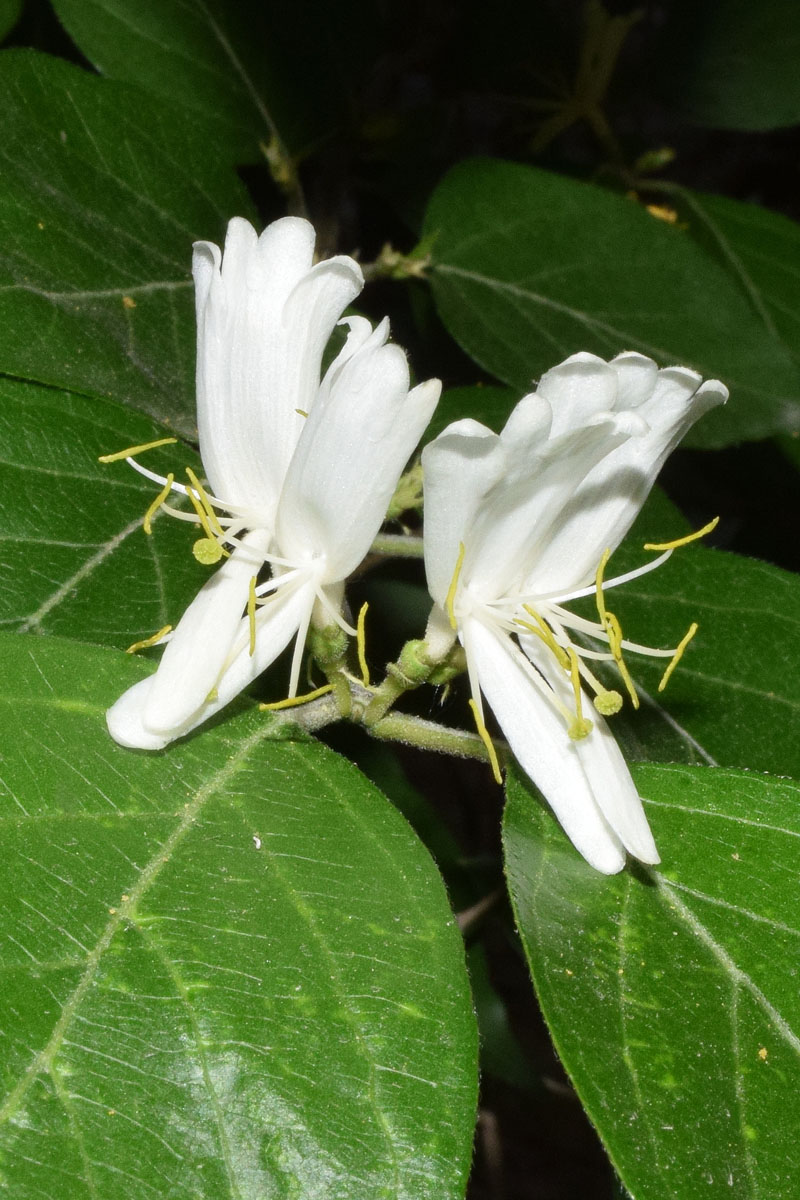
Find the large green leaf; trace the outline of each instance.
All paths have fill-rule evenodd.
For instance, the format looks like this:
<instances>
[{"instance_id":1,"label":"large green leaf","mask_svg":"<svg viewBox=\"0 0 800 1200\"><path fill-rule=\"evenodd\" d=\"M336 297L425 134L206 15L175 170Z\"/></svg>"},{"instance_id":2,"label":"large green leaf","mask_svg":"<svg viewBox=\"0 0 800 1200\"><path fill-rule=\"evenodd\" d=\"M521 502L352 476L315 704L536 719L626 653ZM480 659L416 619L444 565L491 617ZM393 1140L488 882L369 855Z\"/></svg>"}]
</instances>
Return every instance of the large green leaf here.
<instances>
[{"instance_id":1,"label":"large green leaf","mask_svg":"<svg viewBox=\"0 0 800 1200\"><path fill-rule=\"evenodd\" d=\"M0 379L0 518L2 522L3 562L0 572L0 627L14 630L68 635L72 638L123 648L176 621L209 572L192 558L193 527L156 515L149 538L142 530L142 517L159 489L123 463L100 464L97 456L163 437L167 431L147 418L106 400L89 398L8 379ZM185 465L203 474L197 454L182 444L151 451L143 460L152 470L179 473Z\"/></svg>"},{"instance_id":2,"label":"large green leaf","mask_svg":"<svg viewBox=\"0 0 800 1200\"><path fill-rule=\"evenodd\" d=\"M767 564L719 551L692 547L678 551L665 566L608 594L607 601L621 620L626 637L649 646L676 646L694 620L700 627L663 694L656 690L666 662L629 653L626 659L643 696L640 712L613 718L615 730L630 755L651 760L671 759L771 771L800 778L800 577ZM612 560L612 573L621 572L648 559L631 538Z\"/></svg>"},{"instance_id":3,"label":"large green leaf","mask_svg":"<svg viewBox=\"0 0 800 1200\"><path fill-rule=\"evenodd\" d=\"M558 1050L591 1117L634 1200L752 1200L793 1196L796 1185L796 1134L800 1088L800 927L797 908L800 787L795 783L729 771L678 766L650 766L634 772L664 861L660 869L635 868L610 879L590 869L568 844L553 819L519 780L509 781L504 835L508 877L517 919L540 1001Z\"/></svg>"},{"instance_id":4,"label":"large green leaf","mask_svg":"<svg viewBox=\"0 0 800 1200\"><path fill-rule=\"evenodd\" d=\"M115 652L53 640L3 634L2 800L4 876L2 959L3 1099L0 1109L3 1187L20 1200L41 1196L93 1200L163 1196L240 1200L461 1198L470 1154L476 1083L476 1038L460 940L436 868L401 817L358 771L320 744L271 739L270 718L250 710L158 755L129 752L112 744L104 728L103 708L144 672L142 665Z\"/></svg>"},{"instance_id":5,"label":"large green leaf","mask_svg":"<svg viewBox=\"0 0 800 1200\"><path fill-rule=\"evenodd\" d=\"M719 261L739 284L765 329L775 337L796 360L800 360L800 225L784 216L754 204L677 187L671 193L691 235Z\"/></svg>"},{"instance_id":6,"label":"large green leaf","mask_svg":"<svg viewBox=\"0 0 800 1200\"><path fill-rule=\"evenodd\" d=\"M794 0L680 0L668 8L659 49L660 66L655 67L663 90L683 113L699 124L737 130L766 130L800 123L800 78L796 69L800 47L800 16Z\"/></svg>"},{"instance_id":7,"label":"large green leaf","mask_svg":"<svg viewBox=\"0 0 800 1200\"><path fill-rule=\"evenodd\" d=\"M184 108L210 140L205 154L249 161L259 156L259 144L276 137L290 153L297 155L325 140L346 118L352 76L341 60L360 49L372 12L356 0L331 6L318 0L300 0L291 4L266 4L251 0L140 0L133 9L126 0L54 0L55 10L82 51L105 75L142 86L170 112Z\"/></svg>"},{"instance_id":8,"label":"large green leaf","mask_svg":"<svg viewBox=\"0 0 800 1200\"><path fill-rule=\"evenodd\" d=\"M199 238L221 239L229 216L252 213L243 188L223 157L215 155L193 119L152 101L135 89L100 79L56 59L30 52L7 51L0 55L0 105L3 111L2 166L3 186L0 192L0 373L114 398L190 429L193 424L194 362L194 320L190 267L192 242Z\"/></svg>"},{"instance_id":9,"label":"large green leaf","mask_svg":"<svg viewBox=\"0 0 800 1200\"><path fill-rule=\"evenodd\" d=\"M546 369L576 350L587 349L608 357L625 349L639 349L665 364L679 362L721 379L731 388L731 399L724 409L708 414L690 435L695 445L717 446L800 427L800 369L762 322L735 280L681 228L655 219L633 201L590 185L532 168L489 160L472 160L452 170L434 194L426 215L425 236L435 237L431 280L439 312L452 335L477 362L522 392Z\"/></svg>"}]
</instances>

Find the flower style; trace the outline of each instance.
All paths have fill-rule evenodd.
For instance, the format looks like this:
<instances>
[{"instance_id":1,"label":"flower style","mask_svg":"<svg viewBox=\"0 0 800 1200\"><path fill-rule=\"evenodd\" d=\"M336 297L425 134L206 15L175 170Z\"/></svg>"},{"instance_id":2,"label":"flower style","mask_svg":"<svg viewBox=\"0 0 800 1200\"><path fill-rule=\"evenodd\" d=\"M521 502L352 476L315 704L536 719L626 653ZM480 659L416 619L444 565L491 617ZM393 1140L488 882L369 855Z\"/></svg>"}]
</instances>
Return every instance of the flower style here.
<instances>
[{"instance_id":1,"label":"flower style","mask_svg":"<svg viewBox=\"0 0 800 1200\"><path fill-rule=\"evenodd\" d=\"M617 618L605 607L604 591L655 568L668 558L675 542L650 564L603 583L606 561L630 527L667 456L695 420L728 397L726 387L679 366L659 370L651 360L636 353L623 353L609 362L581 352L545 374L536 392L519 401L499 437L472 419L452 423L423 452L425 500L425 561L430 592L435 602L426 637L431 658L442 659L457 637L464 647L477 726L488 746L481 699L484 695L521 766L544 794L570 839L591 865L608 874L622 869L626 851L647 864L660 859L628 768L603 716L619 711L623 697L603 686L588 666L592 660L614 661L635 703L637 697L622 654L626 650L670 657L674 666L690 635L674 650L653 650L624 640ZM596 593L598 622L574 615L565 607L571 600ZM587 718L587 690L595 695L592 719Z\"/></svg>"},{"instance_id":2,"label":"flower style","mask_svg":"<svg viewBox=\"0 0 800 1200\"><path fill-rule=\"evenodd\" d=\"M410 390L404 351L388 342L388 321L374 328L362 317L349 318L346 342L320 382L322 355L336 322L364 284L359 266L343 255L312 265L315 231L307 221L289 217L274 222L260 235L241 217L230 222L223 252L207 241L195 244L193 263L197 317L197 415L201 454L211 495L190 471L188 486L149 472L129 456L130 465L163 486L144 523L160 505L173 515L200 524L205 535L195 545L195 555L203 562L225 561L199 592L170 636L156 674L128 689L106 715L114 740L131 747L157 750L207 719L253 680L297 637L289 694L294 696L309 623L340 626L353 633L342 616L343 582L362 560L383 520L396 483L438 401L440 382L432 379ZM195 512L180 512L165 503L171 491L187 494ZM269 563L272 577L259 583L259 573Z\"/></svg>"}]
</instances>

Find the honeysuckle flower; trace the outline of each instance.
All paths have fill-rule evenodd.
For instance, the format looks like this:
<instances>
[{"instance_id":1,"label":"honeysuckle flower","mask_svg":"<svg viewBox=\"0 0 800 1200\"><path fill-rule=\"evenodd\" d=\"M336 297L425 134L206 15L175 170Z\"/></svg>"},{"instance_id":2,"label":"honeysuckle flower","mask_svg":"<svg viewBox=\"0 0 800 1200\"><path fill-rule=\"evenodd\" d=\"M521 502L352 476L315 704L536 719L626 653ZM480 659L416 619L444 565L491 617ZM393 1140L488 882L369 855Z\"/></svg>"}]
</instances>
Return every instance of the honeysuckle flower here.
<instances>
[{"instance_id":1,"label":"honeysuckle flower","mask_svg":"<svg viewBox=\"0 0 800 1200\"><path fill-rule=\"evenodd\" d=\"M129 456L130 464L163 487L144 520L146 529L156 506L203 527L194 552L202 562L225 561L200 591L170 635L157 672L129 689L106 714L109 730L119 744L157 750L213 715L258 675L296 638L289 694L294 696L309 623L348 626L342 614L343 582L364 557L383 520L398 479L437 403L440 383L432 379L409 390L409 373L403 350L388 342L388 321L374 328L362 317L349 318L346 342L320 381L322 355L336 322L364 284L360 268L350 257L339 256L312 266L315 233L309 222L293 217L274 222L258 237L249 223L238 217L229 223L224 252L207 241L195 244L193 263L197 317L197 408L200 449L210 491L190 472L186 486L148 471ZM195 512L180 512L165 503L171 491L187 493ZM266 563L272 577L258 580Z\"/></svg>"},{"instance_id":2,"label":"honeysuckle flower","mask_svg":"<svg viewBox=\"0 0 800 1200\"><path fill-rule=\"evenodd\" d=\"M664 547L658 559L615 579L602 581L607 560L630 527L670 450L705 411L727 399L726 387L679 366L659 370L649 358L626 352L607 362L587 353L572 356L544 376L535 392L519 401L499 437L472 419L452 423L423 452L426 572L434 605L426 637L430 657L443 659L458 637L465 651L476 723L488 746L481 699L485 697L520 765L543 793L573 844L594 867L608 874L622 869L626 851L647 864L660 860L631 775L605 719L621 707L621 693L605 688L588 666L594 660L616 662L626 688L636 697L623 654L627 650L669 657L674 664L687 639L675 650L655 650L626 641L604 598L608 590L662 564L678 542ZM568 602L596 593L598 621L571 614Z\"/></svg>"}]
</instances>

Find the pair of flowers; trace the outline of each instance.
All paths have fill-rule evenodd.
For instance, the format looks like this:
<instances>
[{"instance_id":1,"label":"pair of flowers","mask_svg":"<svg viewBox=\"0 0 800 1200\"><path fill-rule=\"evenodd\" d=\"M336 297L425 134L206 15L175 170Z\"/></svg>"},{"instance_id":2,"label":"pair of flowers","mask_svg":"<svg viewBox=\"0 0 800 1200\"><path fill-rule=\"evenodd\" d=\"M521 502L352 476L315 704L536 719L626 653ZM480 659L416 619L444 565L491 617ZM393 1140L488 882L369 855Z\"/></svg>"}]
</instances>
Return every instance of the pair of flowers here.
<instances>
[{"instance_id":1,"label":"pair of flowers","mask_svg":"<svg viewBox=\"0 0 800 1200\"><path fill-rule=\"evenodd\" d=\"M343 255L313 265L314 231L303 219L283 218L258 235L238 217L229 223L224 253L208 242L195 244L193 265L197 314L197 414L201 454L211 493L192 475L186 486L130 463L162 486L162 507L203 526L196 552L205 562L226 559L200 591L167 641L157 672L128 690L108 712L109 731L124 746L156 750L202 723L251 682L295 639L289 694L295 695L308 628L336 625L353 635L344 609L344 582L363 559L382 523L398 479L432 415L441 389L436 379L411 388L405 354L388 340L388 325L350 316L345 344L321 378L322 355L342 312L364 286L359 264ZM589 354L577 354L545 375L534 393L519 402L499 437L475 421L456 421L423 450L426 573L434 603L425 640L430 663L445 659L457 638L464 647L478 728L486 738L481 696L486 698L521 765L543 792L570 838L589 862L606 873L621 869L626 850L646 863L659 859L629 772L601 713L615 711L622 699L602 685L587 665L593 659L612 659L626 675L622 651L630 647L602 600L604 561L629 529L665 457L696 418L728 396L725 387L683 368L660 370L644 356L628 352L607 363ZM599 621L575 617L563 605L596 591ZM189 495L195 513L172 511L166 501L173 490ZM596 694L590 721L585 687Z\"/></svg>"}]
</instances>

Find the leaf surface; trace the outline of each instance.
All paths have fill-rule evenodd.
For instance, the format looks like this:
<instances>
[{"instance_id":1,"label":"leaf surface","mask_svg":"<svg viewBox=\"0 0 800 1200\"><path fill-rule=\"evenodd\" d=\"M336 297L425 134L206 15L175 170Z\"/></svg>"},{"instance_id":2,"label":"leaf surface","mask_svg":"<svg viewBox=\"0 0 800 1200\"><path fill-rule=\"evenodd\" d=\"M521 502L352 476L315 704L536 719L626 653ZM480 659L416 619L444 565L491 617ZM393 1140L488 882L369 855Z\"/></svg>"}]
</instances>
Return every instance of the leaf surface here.
<instances>
[{"instance_id":1,"label":"leaf surface","mask_svg":"<svg viewBox=\"0 0 800 1200\"><path fill-rule=\"evenodd\" d=\"M240 182L225 160L209 157L207 140L192 118L150 100L137 89L98 78L57 59L27 51L7 51L0 55L0 102L4 116L4 134L0 148L3 182L0 198L0 373L119 400L191 431L194 424L194 305L190 270L192 242L198 239L222 240L229 217L253 212Z\"/></svg>"},{"instance_id":2,"label":"leaf surface","mask_svg":"<svg viewBox=\"0 0 800 1200\"><path fill-rule=\"evenodd\" d=\"M271 719L251 709L159 754L132 753L114 745L106 733L102 710L145 669L120 654L62 640L1 634L4 667L0 817L4 827L2 978L3 1096L0 1109L3 1185L20 1200L46 1195L91 1200L164 1196L246 1200L315 1200L337 1195L366 1200L462 1197L470 1151L476 1087L476 1037L461 944L437 870L404 821L358 771L319 743L275 740Z\"/></svg>"},{"instance_id":3,"label":"leaf surface","mask_svg":"<svg viewBox=\"0 0 800 1200\"><path fill-rule=\"evenodd\" d=\"M426 215L425 236L434 238L431 283L442 320L458 342L479 364L522 393L547 369L575 351L588 350L607 358L627 349L637 349L664 364L690 365L706 377L722 378L732 396L725 408L707 414L686 439L697 445L718 446L800 427L800 369L763 323L734 279L680 228L656 219L631 199L548 172L514 164L478 159L461 164L448 174L433 195Z\"/></svg>"},{"instance_id":4,"label":"leaf surface","mask_svg":"<svg viewBox=\"0 0 800 1200\"><path fill-rule=\"evenodd\" d=\"M797 910L800 787L797 783L732 771L664 765L637 768L635 774L662 858L662 868L635 868L612 878L600 875L579 858L550 815L518 778L509 782L504 834L507 871L514 907L537 992L557 1048L633 1200L753 1199L791 1195L796 1182L794 1113L800 1080L800 929Z\"/></svg>"},{"instance_id":5,"label":"leaf surface","mask_svg":"<svg viewBox=\"0 0 800 1200\"><path fill-rule=\"evenodd\" d=\"M152 536L143 534L142 517L159 492L158 485L142 478L123 461L101 465L97 457L166 436L169 430L111 401L89 398L10 379L0 379L0 539L3 549L0 570L0 626L6 630L53 634L123 648L178 620L184 608L209 575L191 556L197 528L157 513L152 520ZM147 452L139 461L153 471L181 476L186 465L203 476L198 454L180 443Z\"/></svg>"},{"instance_id":6,"label":"leaf surface","mask_svg":"<svg viewBox=\"0 0 800 1200\"><path fill-rule=\"evenodd\" d=\"M344 118L347 108L349 74L341 68L342 47L363 37L370 11L353 0L336 6L334 17L329 6L316 0L303 0L291 5L267 5L247 0L146 0L133 7L124 0L55 0L56 12L82 51L104 75L140 86L171 111L185 110L209 139L205 157L221 154L234 161L254 161L264 156L259 147L276 137L291 154L299 155L328 138Z\"/></svg>"}]
</instances>

